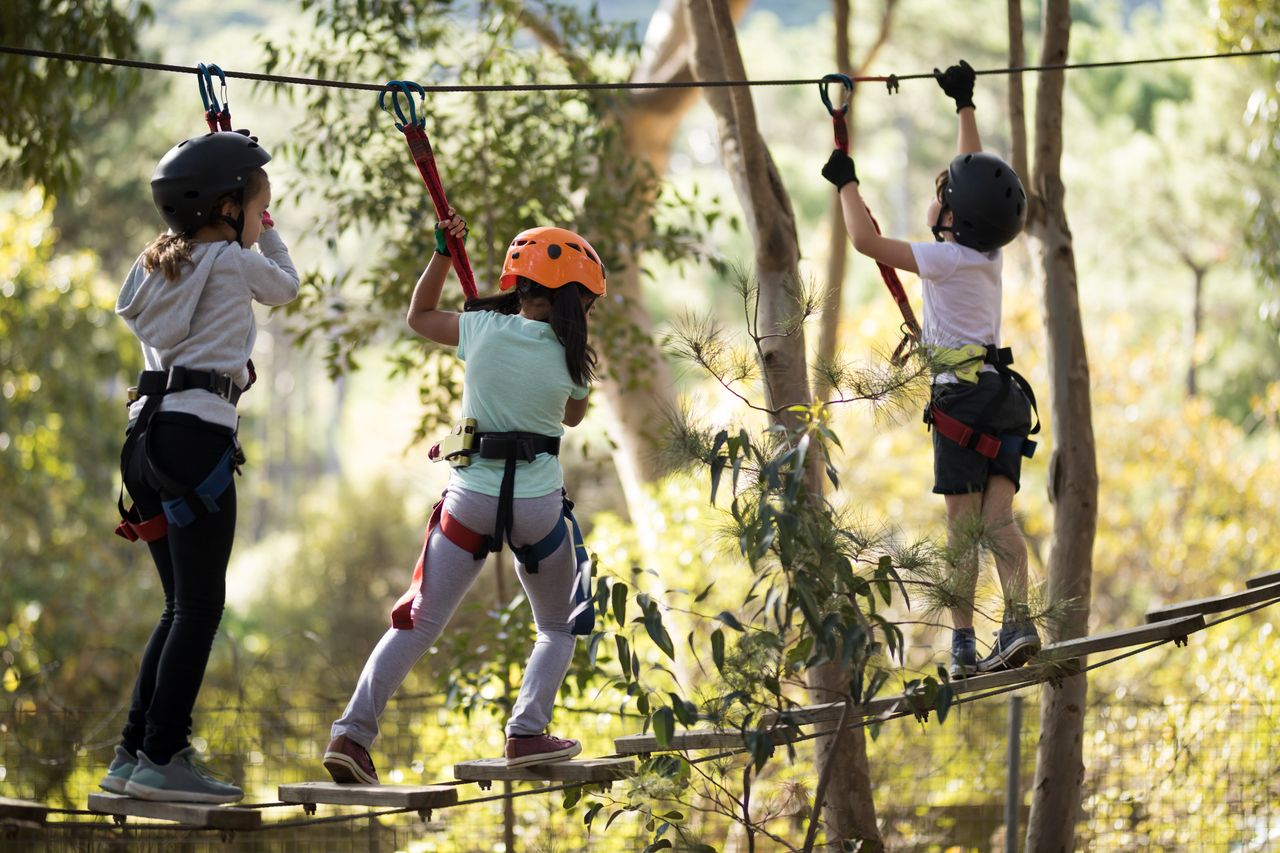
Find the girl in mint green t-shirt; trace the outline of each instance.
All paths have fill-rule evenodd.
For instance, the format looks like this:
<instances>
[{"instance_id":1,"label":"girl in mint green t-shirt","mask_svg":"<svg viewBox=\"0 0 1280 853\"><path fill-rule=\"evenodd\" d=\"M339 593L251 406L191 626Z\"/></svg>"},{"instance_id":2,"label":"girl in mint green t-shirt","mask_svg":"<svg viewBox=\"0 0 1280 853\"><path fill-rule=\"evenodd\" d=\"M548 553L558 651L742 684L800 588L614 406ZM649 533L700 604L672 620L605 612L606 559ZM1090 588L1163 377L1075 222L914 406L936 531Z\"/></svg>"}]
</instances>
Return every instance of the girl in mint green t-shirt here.
<instances>
[{"instance_id":1,"label":"girl in mint green t-shirt","mask_svg":"<svg viewBox=\"0 0 1280 853\"><path fill-rule=\"evenodd\" d=\"M408 326L427 340L454 347L465 365L462 413L484 440L464 467L455 467L441 508L443 524L431 529L415 574L415 585L393 612L393 624L371 654L344 713L334 724L323 762L336 782L378 783L368 749L379 732L377 722L389 699L416 662L434 644L483 565L485 554L507 542L516 556L517 574L531 604L538 634L507 726L506 763L515 766L565 760L581 752L579 741L551 736L546 729L575 648L574 623L581 615L578 567L571 535L546 556L533 546L556 541L556 525L565 526L562 470L557 455L564 426L577 426L586 414L597 358L588 341L588 317L596 299L605 294L605 269L588 241L566 228L542 227L521 232L509 245L497 295L469 301L463 313L438 310L438 301L450 264L443 234L465 235L462 217L452 216L437 226L437 251L416 285L407 318ZM481 543L465 549L443 528L457 522Z\"/></svg>"}]
</instances>

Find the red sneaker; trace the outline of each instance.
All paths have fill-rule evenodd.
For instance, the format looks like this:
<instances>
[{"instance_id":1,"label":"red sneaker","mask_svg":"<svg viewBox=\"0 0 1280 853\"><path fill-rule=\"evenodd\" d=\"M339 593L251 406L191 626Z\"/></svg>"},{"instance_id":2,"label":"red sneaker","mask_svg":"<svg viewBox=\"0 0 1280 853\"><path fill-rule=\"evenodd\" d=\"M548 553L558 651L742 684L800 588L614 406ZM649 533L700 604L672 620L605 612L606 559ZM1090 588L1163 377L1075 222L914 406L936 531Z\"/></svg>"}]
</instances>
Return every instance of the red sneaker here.
<instances>
[{"instance_id":1,"label":"red sneaker","mask_svg":"<svg viewBox=\"0 0 1280 853\"><path fill-rule=\"evenodd\" d=\"M581 744L575 740L561 738L545 734L532 737L508 737L505 750L506 766L510 767L550 763L568 760L581 752Z\"/></svg>"},{"instance_id":2,"label":"red sneaker","mask_svg":"<svg viewBox=\"0 0 1280 853\"><path fill-rule=\"evenodd\" d=\"M378 785L379 781L374 765L368 752L365 748L345 736L341 735L330 741L323 758L324 766L334 781L340 784L359 784Z\"/></svg>"}]
</instances>

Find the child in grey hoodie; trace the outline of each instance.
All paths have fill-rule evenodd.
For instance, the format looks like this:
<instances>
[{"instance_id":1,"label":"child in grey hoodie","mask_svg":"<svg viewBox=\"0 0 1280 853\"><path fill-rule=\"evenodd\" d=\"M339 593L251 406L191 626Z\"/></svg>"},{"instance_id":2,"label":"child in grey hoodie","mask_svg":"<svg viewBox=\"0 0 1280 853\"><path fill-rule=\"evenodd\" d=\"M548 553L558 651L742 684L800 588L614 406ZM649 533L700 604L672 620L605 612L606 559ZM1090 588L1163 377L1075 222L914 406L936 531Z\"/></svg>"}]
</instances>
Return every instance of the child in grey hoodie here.
<instances>
[{"instance_id":1,"label":"child in grey hoodie","mask_svg":"<svg viewBox=\"0 0 1280 853\"><path fill-rule=\"evenodd\" d=\"M121 460L124 483L135 503L117 531L126 538L146 540L165 591L165 607L143 654L122 739L101 788L146 799L222 803L241 799L240 788L214 779L197 764L189 740L192 712L224 605L226 571L234 536L236 505L232 471L243 459L236 441L236 401L252 380L249 362L256 334L252 302L279 306L296 298L300 281L287 250L266 210L272 194L263 166L271 156L244 132L215 132L180 143L158 164L152 183L154 201L169 228L145 249L126 279L115 309L140 341L144 361Z\"/></svg>"}]
</instances>

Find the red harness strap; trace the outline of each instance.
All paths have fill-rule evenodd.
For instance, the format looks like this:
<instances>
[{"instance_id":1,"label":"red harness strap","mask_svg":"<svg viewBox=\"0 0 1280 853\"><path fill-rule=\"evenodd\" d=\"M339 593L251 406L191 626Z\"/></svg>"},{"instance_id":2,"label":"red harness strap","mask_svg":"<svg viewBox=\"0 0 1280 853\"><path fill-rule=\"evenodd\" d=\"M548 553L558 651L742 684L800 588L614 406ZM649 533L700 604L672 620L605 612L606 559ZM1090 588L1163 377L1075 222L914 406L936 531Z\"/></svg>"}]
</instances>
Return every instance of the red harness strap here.
<instances>
[{"instance_id":1,"label":"red harness strap","mask_svg":"<svg viewBox=\"0 0 1280 853\"><path fill-rule=\"evenodd\" d=\"M115 530L115 534L131 542L140 540L148 543L163 538L167 535L168 520L162 511L149 519L142 520L135 504L131 506L127 513L129 517L121 520ZM139 517L139 521L134 521L132 517Z\"/></svg>"},{"instance_id":2,"label":"red harness strap","mask_svg":"<svg viewBox=\"0 0 1280 853\"><path fill-rule=\"evenodd\" d=\"M1003 442L993 434L976 432L973 428L947 414L934 404L929 409L930 418L933 428L942 436L964 447L974 450L985 457L993 459L998 456Z\"/></svg>"},{"instance_id":3,"label":"red harness strap","mask_svg":"<svg viewBox=\"0 0 1280 853\"><path fill-rule=\"evenodd\" d=\"M464 525L444 510L446 490L434 507L424 537L424 544L414 570L410 587L397 601L391 612L391 627L400 630L411 630L414 625L412 606L421 589L425 562L432 534L438 529L453 544L473 555L481 556L488 553L488 538Z\"/></svg>"},{"instance_id":4,"label":"red harness strap","mask_svg":"<svg viewBox=\"0 0 1280 853\"><path fill-rule=\"evenodd\" d=\"M424 129L425 120L418 117L413 100L413 93L417 93L421 101L425 102L425 93L421 86L410 81L388 81L386 90L379 93L379 107L385 110L384 96L388 90L392 93L392 106L400 121L395 125L404 135L414 161L432 200L437 218L442 221L449 217L449 206L437 168L432 147ZM454 268L466 297L470 299L477 298L478 292L463 241L459 237L446 233L446 242ZM401 110L399 97L402 93L406 98L409 113L407 117Z\"/></svg>"},{"instance_id":5,"label":"red harness strap","mask_svg":"<svg viewBox=\"0 0 1280 853\"><path fill-rule=\"evenodd\" d=\"M832 118L836 147L845 154L849 154L850 146L846 116L850 103L853 85L852 79L845 74L827 74L820 82L820 92L822 99ZM910 343L920 339L921 330L896 269L877 260L877 266L886 286L903 316L903 339L893 353L893 362L899 362ZM844 94L842 104L838 107L833 105L828 94L827 85L833 82L842 83ZM878 234L883 233L868 206L867 212Z\"/></svg>"}]
</instances>

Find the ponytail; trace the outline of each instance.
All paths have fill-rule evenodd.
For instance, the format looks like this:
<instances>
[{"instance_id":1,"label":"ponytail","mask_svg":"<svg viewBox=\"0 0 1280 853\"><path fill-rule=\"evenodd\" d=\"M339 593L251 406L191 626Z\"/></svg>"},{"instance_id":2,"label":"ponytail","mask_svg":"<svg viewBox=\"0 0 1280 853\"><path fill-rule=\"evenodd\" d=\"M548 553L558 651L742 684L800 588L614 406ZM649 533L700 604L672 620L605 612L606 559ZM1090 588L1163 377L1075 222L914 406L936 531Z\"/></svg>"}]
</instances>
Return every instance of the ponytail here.
<instances>
[{"instance_id":1,"label":"ponytail","mask_svg":"<svg viewBox=\"0 0 1280 853\"><path fill-rule=\"evenodd\" d=\"M156 237L143 251L143 270L148 274L160 268L168 281L179 280L184 266L190 264L195 245L191 235L165 232Z\"/></svg>"}]
</instances>

